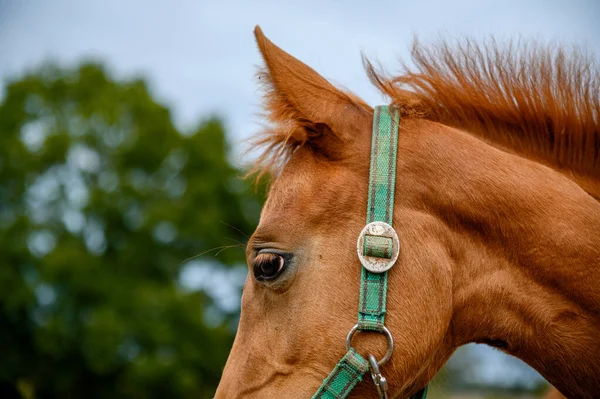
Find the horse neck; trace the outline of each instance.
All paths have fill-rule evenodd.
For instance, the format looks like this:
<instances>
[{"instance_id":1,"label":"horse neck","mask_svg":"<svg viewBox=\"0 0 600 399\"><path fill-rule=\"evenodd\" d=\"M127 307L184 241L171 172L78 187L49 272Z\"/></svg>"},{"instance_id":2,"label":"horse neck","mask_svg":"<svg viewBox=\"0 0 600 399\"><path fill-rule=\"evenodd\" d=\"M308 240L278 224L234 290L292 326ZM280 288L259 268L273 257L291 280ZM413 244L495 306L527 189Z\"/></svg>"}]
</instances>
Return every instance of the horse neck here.
<instances>
[{"instance_id":1,"label":"horse neck","mask_svg":"<svg viewBox=\"0 0 600 399\"><path fill-rule=\"evenodd\" d=\"M463 132L430 123L412 142L418 147L411 150L421 156L419 174L431 174L424 179L434 182L420 194L435 215L447 226L448 249L453 260L453 313L451 329L455 346L471 342L488 343L520 358L530 364L562 391L584 398L600 391L600 250L600 204L577 185L562 175L542 165L497 149Z\"/></svg>"}]
</instances>

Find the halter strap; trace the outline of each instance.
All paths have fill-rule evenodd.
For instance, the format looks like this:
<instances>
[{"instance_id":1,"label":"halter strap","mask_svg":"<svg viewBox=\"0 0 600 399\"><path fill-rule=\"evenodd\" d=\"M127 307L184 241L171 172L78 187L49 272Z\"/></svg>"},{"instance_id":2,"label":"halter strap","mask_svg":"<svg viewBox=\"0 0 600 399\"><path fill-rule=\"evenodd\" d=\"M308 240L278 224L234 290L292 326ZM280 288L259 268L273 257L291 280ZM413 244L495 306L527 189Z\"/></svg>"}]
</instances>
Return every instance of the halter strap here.
<instances>
[{"instance_id":1,"label":"halter strap","mask_svg":"<svg viewBox=\"0 0 600 399\"><path fill-rule=\"evenodd\" d=\"M369 363L360 355L351 348L338 363L322 384L318 391L313 395L312 399L339 399L346 398L354 387L362 380L364 375L369 370Z\"/></svg>"},{"instance_id":2,"label":"halter strap","mask_svg":"<svg viewBox=\"0 0 600 399\"><path fill-rule=\"evenodd\" d=\"M389 335L390 352L394 341L384 325L386 309L387 271L395 263L399 249L399 243L396 234L392 228L398 137L400 118L397 107L377 106L374 113L371 148L367 216L367 225L359 237L358 252L362 265L358 314L358 323L348 336L348 352L338 363L311 399L342 399L347 397L355 386L369 369L369 362L351 347L350 342L355 331L372 331L385 333ZM410 399L426 399L427 387L426 387Z\"/></svg>"},{"instance_id":3,"label":"halter strap","mask_svg":"<svg viewBox=\"0 0 600 399\"><path fill-rule=\"evenodd\" d=\"M384 222L392 226L394 199L398 136L399 116L397 107L377 106L374 114L371 149L367 217L366 223ZM387 278L388 272L374 273L362 267L358 320L358 330L383 331L386 308ZM366 235L364 245L364 251L366 255L382 258L388 258L385 254L391 254L392 238Z\"/></svg>"}]
</instances>

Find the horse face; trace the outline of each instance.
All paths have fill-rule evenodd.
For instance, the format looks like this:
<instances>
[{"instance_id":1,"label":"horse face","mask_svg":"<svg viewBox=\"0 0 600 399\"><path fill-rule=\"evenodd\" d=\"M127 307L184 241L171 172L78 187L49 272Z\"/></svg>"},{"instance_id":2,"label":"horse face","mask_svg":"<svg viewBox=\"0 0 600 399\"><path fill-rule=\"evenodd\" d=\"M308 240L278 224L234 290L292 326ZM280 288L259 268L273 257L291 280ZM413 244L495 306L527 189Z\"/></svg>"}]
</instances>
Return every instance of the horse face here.
<instances>
[{"instance_id":1,"label":"horse face","mask_svg":"<svg viewBox=\"0 0 600 399\"><path fill-rule=\"evenodd\" d=\"M261 160L270 166L276 164L276 157L285 158L285 166L276 174L257 229L249 241L247 249L248 277L244 287L239 329L217 393L218 398L249 397L310 397L346 351L345 337L357 320L361 265L356 254L356 239L365 224L367 201L372 109L354 96L337 90L315 72L268 41L258 29L257 39L267 65L267 110L275 126L261 142L268 148ZM396 341L393 357L384 369L394 391L408 394L422 388L453 351L447 333L451 315L451 276L448 255L442 243L440 223L412 205L418 201L419 190L409 190L417 177L407 158L397 171L407 170L407 176L398 178L398 191L393 223L403 244L400 258L390 273L386 322ZM375 333L358 333L351 344L365 356L370 353L380 358L387 349L385 337ZM352 392L361 398L374 393L373 385L364 383Z\"/></svg>"}]
</instances>

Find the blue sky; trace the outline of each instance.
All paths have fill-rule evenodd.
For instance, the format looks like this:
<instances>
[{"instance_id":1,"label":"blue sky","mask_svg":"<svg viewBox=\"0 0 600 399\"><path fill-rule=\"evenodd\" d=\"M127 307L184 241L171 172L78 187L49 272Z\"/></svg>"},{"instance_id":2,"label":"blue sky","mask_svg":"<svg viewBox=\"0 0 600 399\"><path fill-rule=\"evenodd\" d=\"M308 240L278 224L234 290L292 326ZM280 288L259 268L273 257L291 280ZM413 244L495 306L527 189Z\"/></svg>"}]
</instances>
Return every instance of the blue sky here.
<instances>
[{"instance_id":1,"label":"blue sky","mask_svg":"<svg viewBox=\"0 0 600 399\"><path fill-rule=\"evenodd\" d=\"M511 38L522 36L553 43L578 44L600 55L600 1L594 0L416 1L355 1L345 0L289 2L280 1L126 0L0 0L0 81L14 78L46 61L51 61L68 66L85 59L103 60L117 77L144 75L149 81L154 95L162 102L172 108L177 124L185 129L191 129L195 123L211 114L225 117L231 141L238 143L259 129L260 98L253 75L261 61L251 32L256 24L278 45L314 68L335 83L352 90L374 106L384 100L369 83L362 67L361 52L379 62L391 72L399 68L399 59L408 60L408 49L415 34L427 42L440 37ZM532 377L515 366L515 361L489 349L478 349L473 352L479 360L479 374L492 382ZM235 144L232 159L241 164L240 145ZM193 270L188 277L188 285L195 281ZM200 269L195 277L203 275Z\"/></svg>"},{"instance_id":2,"label":"blue sky","mask_svg":"<svg viewBox=\"0 0 600 399\"><path fill-rule=\"evenodd\" d=\"M400 59L408 59L408 48L415 34L425 41L443 37L489 37L510 38L519 35L550 41L584 45L600 53L600 2L595 0L411 1L368 1L330 0L294 2L275 1L131 0L0 0L0 80L15 77L47 60L69 65L83 59L99 59L105 61L117 76L145 75L150 81L154 94L173 109L178 125L188 129L201 118L214 112L226 118L231 138L237 142L258 130L259 99L254 74L260 59L252 34L253 27L258 23L273 41L336 83L356 92L373 105L383 100L368 81L361 64L361 52L379 61L390 71L398 70Z\"/></svg>"}]
</instances>

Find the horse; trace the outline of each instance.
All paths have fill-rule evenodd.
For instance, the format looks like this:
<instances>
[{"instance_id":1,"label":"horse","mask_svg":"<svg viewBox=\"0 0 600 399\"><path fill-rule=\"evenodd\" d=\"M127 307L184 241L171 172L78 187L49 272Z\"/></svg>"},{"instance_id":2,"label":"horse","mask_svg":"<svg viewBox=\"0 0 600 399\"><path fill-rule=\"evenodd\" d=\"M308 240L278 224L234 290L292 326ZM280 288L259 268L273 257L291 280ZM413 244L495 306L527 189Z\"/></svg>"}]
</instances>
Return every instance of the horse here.
<instances>
[{"instance_id":1,"label":"horse","mask_svg":"<svg viewBox=\"0 0 600 399\"><path fill-rule=\"evenodd\" d=\"M390 76L365 59L368 77L400 112L392 224L400 242L400 254L389 274L385 323L396 342L391 360L382 368L391 398L409 397L426 386L458 346L473 342L490 345L527 362L568 398L598 398L600 390L600 72L591 55L581 51L527 44L523 46L461 41L427 45L416 42L412 50L413 64L397 76ZM216 398L310 398L346 351L345 336L356 323L361 267L356 250L357 237L365 225L367 201L373 108L350 91L336 87L315 71L271 42L257 25L254 35L266 66L257 74L263 89L268 127L254 139L253 148L263 149L253 170L259 176L269 176L271 183L258 226L248 242L246 252L249 273L243 289L239 327L216 393ZM382 357L387 348L384 336L376 333L359 333L351 343L356 352ZM375 387L367 377L350 393L352 398L376 397Z\"/></svg>"}]
</instances>

